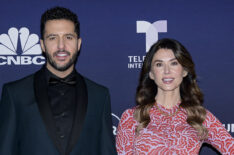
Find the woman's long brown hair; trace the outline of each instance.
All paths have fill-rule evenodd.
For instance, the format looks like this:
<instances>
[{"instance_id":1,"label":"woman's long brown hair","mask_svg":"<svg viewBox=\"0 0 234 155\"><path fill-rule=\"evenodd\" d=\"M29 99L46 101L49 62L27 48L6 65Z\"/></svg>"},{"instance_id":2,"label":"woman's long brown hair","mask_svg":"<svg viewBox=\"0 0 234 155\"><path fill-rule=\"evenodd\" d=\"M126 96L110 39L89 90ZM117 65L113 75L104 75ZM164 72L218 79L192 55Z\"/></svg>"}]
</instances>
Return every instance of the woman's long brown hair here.
<instances>
[{"instance_id":1,"label":"woman's long brown hair","mask_svg":"<svg viewBox=\"0 0 234 155\"><path fill-rule=\"evenodd\" d=\"M139 84L137 88L136 96L136 100L137 106L134 113L134 117L138 122L139 124L136 129L136 135L138 135L140 130L145 127L149 124L150 120L149 112L155 103L155 97L157 93L157 86L154 81L150 79L149 74L151 67L152 60L155 53L160 49L168 49L172 50L175 56L178 61L188 73L186 77L184 77L180 87L181 102L180 107L186 110L187 114L187 123L193 127L194 129L198 131L198 135L201 139L205 139L208 133L207 129L202 125L206 117L206 109L202 106L203 102L203 95L201 91L198 86L196 79L195 67L191 56L184 46L176 40L166 38L160 40L152 46L146 56L140 75Z\"/></svg>"}]
</instances>

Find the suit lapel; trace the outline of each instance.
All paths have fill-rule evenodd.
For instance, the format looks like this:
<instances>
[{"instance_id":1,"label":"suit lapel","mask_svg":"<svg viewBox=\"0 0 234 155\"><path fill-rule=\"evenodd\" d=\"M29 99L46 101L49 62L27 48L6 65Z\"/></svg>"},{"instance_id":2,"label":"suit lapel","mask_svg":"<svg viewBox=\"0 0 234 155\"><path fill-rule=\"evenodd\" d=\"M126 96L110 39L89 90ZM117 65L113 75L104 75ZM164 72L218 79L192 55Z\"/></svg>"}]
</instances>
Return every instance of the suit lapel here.
<instances>
[{"instance_id":1,"label":"suit lapel","mask_svg":"<svg viewBox=\"0 0 234 155\"><path fill-rule=\"evenodd\" d=\"M56 129L55 122L53 118L52 112L50 108L48 97L46 81L45 71L46 70L42 69L35 73L34 78L34 90L36 99L40 113L44 122L49 135L54 143L59 152L62 154L61 146L60 145L57 140L56 133Z\"/></svg>"},{"instance_id":2,"label":"suit lapel","mask_svg":"<svg viewBox=\"0 0 234 155\"><path fill-rule=\"evenodd\" d=\"M73 126L71 132L70 137L67 148L66 154L69 154L72 150L72 149L77 142L79 137L82 130L82 129L84 122L86 114L88 102L88 94L87 89L84 78L79 74L77 72L77 82L76 86L77 98L77 102L75 115L73 121Z\"/></svg>"}]
</instances>

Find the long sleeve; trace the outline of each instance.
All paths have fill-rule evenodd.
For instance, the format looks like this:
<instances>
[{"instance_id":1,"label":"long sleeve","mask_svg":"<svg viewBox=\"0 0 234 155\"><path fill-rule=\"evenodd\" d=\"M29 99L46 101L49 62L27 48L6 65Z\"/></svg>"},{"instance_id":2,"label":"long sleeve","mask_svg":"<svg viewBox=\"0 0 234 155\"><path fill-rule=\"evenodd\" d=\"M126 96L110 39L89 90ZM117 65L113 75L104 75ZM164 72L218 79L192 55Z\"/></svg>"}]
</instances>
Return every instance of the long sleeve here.
<instances>
[{"instance_id":1,"label":"long sleeve","mask_svg":"<svg viewBox=\"0 0 234 155\"><path fill-rule=\"evenodd\" d=\"M112 131L112 125L111 110L111 106L109 92L107 92L106 95L106 100L104 104L103 111L102 125L101 140L101 153L99 154L106 155L113 155L117 154L116 151L114 143L114 137Z\"/></svg>"},{"instance_id":2,"label":"long sleeve","mask_svg":"<svg viewBox=\"0 0 234 155\"><path fill-rule=\"evenodd\" d=\"M3 155L16 155L17 153L17 136L16 132L17 124L16 111L15 106L10 96L10 92L5 85L4 85L2 93L2 98L0 104L0 154Z\"/></svg>"},{"instance_id":3,"label":"long sleeve","mask_svg":"<svg viewBox=\"0 0 234 155\"><path fill-rule=\"evenodd\" d=\"M136 123L138 123L134 120L133 115L134 110L132 109L128 109L122 114L120 122L118 126L117 134L116 139L116 145L117 151L119 155L129 155L133 154L134 149L133 142L134 144L135 131Z\"/></svg>"},{"instance_id":4,"label":"long sleeve","mask_svg":"<svg viewBox=\"0 0 234 155\"><path fill-rule=\"evenodd\" d=\"M224 155L233 155L234 153L234 138L232 138L232 137L224 127L220 121L211 113L208 110L207 112L207 116L205 121L204 124L208 130L208 137L206 141L204 141L210 144L214 147L221 153Z\"/></svg>"}]
</instances>

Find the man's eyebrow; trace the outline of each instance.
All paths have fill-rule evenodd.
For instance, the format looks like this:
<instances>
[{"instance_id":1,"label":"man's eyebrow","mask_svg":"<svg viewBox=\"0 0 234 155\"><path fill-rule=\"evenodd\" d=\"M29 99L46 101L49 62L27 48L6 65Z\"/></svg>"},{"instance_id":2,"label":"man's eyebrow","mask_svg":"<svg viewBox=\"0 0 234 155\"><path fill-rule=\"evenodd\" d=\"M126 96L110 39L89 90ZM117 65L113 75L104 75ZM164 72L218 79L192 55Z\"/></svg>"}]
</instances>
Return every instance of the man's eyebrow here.
<instances>
[{"instance_id":1,"label":"man's eyebrow","mask_svg":"<svg viewBox=\"0 0 234 155\"><path fill-rule=\"evenodd\" d=\"M67 33L69 34L65 34L65 36L68 36L77 37L77 35L72 33Z\"/></svg>"},{"instance_id":2,"label":"man's eyebrow","mask_svg":"<svg viewBox=\"0 0 234 155\"><path fill-rule=\"evenodd\" d=\"M58 36L55 34L49 34L45 37L48 38L54 36Z\"/></svg>"}]
</instances>

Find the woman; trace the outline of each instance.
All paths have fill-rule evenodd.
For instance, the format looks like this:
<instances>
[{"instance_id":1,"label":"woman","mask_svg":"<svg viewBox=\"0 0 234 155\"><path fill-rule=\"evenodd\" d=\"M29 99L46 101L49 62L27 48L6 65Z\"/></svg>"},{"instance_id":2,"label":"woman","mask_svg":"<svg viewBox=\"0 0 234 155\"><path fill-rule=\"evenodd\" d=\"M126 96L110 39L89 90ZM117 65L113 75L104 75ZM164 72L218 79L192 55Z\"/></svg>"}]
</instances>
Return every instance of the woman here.
<instances>
[{"instance_id":1,"label":"woman","mask_svg":"<svg viewBox=\"0 0 234 155\"><path fill-rule=\"evenodd\" d=\"M194 64L190 55L183 45L181 45L178 41L170 39L162 39L152 46L146 56L140 76L139 85L136 94L136 98L137 106L131 109L126 110L122 115L118 129L116 140L116 145L118 154L140 154L149 155L166 154L191 155L198 154L201 146L205 142L210 144L223 154L234 154L234 140L215 116L214 116L202 106L203 100L203 95L197 84Z\"/></svg>"}]
</instances>

